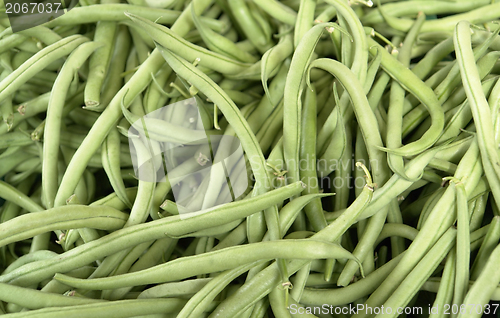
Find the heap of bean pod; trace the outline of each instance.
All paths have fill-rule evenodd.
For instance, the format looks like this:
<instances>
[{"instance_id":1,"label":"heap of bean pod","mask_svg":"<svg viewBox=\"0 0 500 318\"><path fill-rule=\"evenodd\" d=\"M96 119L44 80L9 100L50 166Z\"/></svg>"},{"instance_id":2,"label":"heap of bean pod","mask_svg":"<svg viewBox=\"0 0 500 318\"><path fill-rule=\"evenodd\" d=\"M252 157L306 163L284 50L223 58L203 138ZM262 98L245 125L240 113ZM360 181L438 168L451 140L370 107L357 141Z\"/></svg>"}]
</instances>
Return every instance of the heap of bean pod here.
<instances>
[{"instance_id":1,"label":"heap of bean pod","mask_svg":"<svg viewBox=\"0 0 500 318\"><path fill-rule=\"evenodd\" d=\"M357 317L494 317L500 300L500 80L500 25L500 4L489 0L424 1L264 0L84 0L63 15L45 24L14 33L3 8L0 16L0 198L0 314L6 317ZM192 198L197 211L185 219L180 217L169 180L137 179L127 133L133 121L165 106L195 97L206 129L238 138L245 153L249 186L245 193L232 202L205 209L203 196ZM223 194L209 189L204 196L215 202ZM200 162L193 157L182 173L190 173Z\"/></svg>"}]
</instances>

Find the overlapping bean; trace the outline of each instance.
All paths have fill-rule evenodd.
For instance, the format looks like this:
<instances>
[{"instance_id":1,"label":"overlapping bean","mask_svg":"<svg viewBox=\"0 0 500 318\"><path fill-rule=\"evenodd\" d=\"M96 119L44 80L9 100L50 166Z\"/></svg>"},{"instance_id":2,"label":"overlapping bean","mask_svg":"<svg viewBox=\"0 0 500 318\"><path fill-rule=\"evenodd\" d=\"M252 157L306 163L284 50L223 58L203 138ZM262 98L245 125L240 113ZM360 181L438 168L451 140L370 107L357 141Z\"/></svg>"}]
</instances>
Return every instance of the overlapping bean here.
<instances>
[{"instance_id":1,"label":"overlapping bean","mask_svg":"<svg viewBox=\"0 0 500 318\"><path fill-rule=\"evenodd\" d=\"M500 314L500 62L500 4L485 0L470 1L258 0L83 0L58 19L14 33L7 18L8 6L0 2L0 313L4 317L263 317L493 317ZM222 138L238 139L245 156L234 158L230 145L213 146ZM195 100L198 114L184 107L162 108L186 100ZM231 180L248 180L248 186L235 196L238 185ZM193 177L209 166L211 172L199 180ZM147 116L165 108L160 119ZM170 170L162 166L165 162L177 164ZM173 151L161 147L184 144Z\"/></svg>"}]
</instances>

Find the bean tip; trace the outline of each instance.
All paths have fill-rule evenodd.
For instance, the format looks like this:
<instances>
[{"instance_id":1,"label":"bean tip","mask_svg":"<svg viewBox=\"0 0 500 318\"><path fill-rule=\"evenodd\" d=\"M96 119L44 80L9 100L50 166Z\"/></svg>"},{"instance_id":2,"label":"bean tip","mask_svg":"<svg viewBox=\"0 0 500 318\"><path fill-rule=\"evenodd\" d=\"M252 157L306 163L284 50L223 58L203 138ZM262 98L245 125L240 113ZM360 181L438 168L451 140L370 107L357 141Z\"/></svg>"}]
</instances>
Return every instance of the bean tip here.
<instances>
[{"instance_id":1,"label":"bean tip","mask_svg":"<svg viewBox=\"0 0 500 318\"><path fill-rule=\"evenodd\" d=\"M26 113L26 105L22 104L24 105L20 105L17 109L17 110L21 116L24 116Z\"/></svg>"}]
</instances>

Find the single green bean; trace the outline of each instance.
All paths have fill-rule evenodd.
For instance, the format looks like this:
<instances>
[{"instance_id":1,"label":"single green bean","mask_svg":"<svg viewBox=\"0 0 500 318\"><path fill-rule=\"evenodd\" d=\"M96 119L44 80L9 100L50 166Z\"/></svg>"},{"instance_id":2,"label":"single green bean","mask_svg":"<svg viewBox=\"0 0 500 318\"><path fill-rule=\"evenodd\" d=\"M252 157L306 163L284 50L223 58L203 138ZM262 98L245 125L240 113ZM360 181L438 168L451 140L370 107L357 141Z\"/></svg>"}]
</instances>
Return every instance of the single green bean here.
<instances>
[{"instance_id":1,"label":"single green bean","mask_svg":"<svg viewBox=\"0 0 500 318\"><path fill-rule=\"evenodd\" d=\"M92 207L72 205L70 206L64 206L43 211L22 215L8 221L0 224L0 246L23 240L49 231L58 230L70 229L80 225L83 227L89 227L106 230L114 230L122 228L124 223L129 216L124 213L108 207Z\"/></svg>"}]
</instances>

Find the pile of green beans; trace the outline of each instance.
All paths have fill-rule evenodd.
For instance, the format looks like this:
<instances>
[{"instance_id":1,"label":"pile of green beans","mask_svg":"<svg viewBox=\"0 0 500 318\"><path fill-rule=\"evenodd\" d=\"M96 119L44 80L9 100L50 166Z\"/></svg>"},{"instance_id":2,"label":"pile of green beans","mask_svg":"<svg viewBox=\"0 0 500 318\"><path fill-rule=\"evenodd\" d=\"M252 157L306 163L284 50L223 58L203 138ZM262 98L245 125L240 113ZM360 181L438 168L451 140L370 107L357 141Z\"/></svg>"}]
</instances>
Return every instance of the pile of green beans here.
<instances>
[{"instance_id":1,"label":"pile of green beans","mask_svg":"<svg viewBox=\"0 0 500 318\"><path fill-rule=\"evenodd\" d=\"M500 317L500 4L492 1L353 0L82 0L64 15L40 26L13 33L4 3L0 1L0 317L181 317L185 318L398 317ZM189 201L177 201L173 190L185 176L199 171L209 160L199 142L178 149L180 159L196 146L196 153L167 173L165 180L139 178L134 163L150 154L128 129L140 118L148 129L140 131L161 141L181 143L203 139L206 134L236 137L243 148L246 166L229 166L230 177L247 177L248 189L232 201L233 191L220 186L221 178L205 179L196 190L183 183L180 191L194 191ZM163 107L194 97L204 130L189 130L184 123L143 117ZM178 107L167 116L183 119L187 112ZM217 159L228 155L228 149L220 146L214 155ZM180 205L195 211L182 216Z\"/></svg>"}]
</instances>

